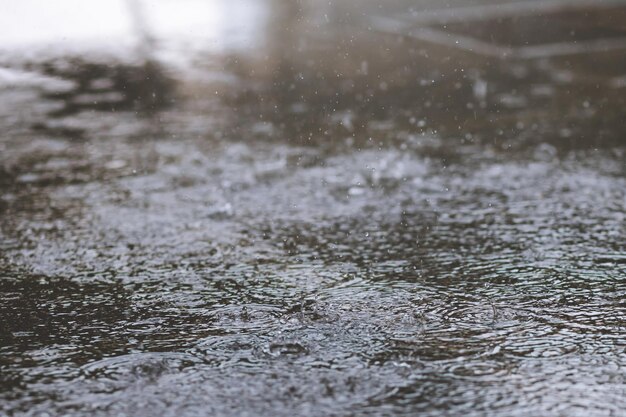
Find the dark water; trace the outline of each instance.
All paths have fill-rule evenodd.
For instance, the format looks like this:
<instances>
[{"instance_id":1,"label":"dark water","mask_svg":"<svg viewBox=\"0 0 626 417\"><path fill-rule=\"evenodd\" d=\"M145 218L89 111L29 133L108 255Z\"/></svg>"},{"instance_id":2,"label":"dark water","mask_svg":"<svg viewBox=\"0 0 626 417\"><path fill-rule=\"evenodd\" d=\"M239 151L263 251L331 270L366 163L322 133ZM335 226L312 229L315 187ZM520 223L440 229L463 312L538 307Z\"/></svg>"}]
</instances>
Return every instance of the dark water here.
<instances>
[{"instance_id":1,"label":"dark water","mask_svg":"<svg viewBox=\"0 0 626 417\"><path fill-rule=\"evenodd\" d=\"M333 6L298 1L299 8L275 0L214 9L235 22L201 39L181 37L153 16L172 11L147 10L157 42L145 51L88 44L85 50L61 42L55 46L5 47L0 59L0 415L17 416L317 416L340 415L525 416L619 416L626 413L626 193L625 56L620 49L528 60L498 59L386 33L368 27L368 15L418 15L438 4L394 2L383 8L365 1L360 9L345 1Z\"/></svg>"}]
</instances>

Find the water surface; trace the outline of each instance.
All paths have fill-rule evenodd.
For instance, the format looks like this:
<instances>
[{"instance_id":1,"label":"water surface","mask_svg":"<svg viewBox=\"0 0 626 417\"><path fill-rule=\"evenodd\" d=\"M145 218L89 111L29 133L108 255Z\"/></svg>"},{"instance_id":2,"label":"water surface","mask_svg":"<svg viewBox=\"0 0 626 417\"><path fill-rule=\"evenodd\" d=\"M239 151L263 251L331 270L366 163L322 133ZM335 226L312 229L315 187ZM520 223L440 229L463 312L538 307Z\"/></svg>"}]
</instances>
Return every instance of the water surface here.
<instances>
[{"instance_id":1,"label":"water surface","mask_svg":"<svg viewBox=\"0 0 626 417\"><path fill-rule=\"evenodd\" d=\"M529 60L500 60L368 28L367 16L428 11L438 4L395 2L383 9L367 2L358 10L345 1L331 6L302 2L300 8L269 1L243 2L237 7L216 0L208 11L189 0L186 8L165 0L143 10L145 27L137 27L123 2L101 5L117 47L95 40L74 43L68 33L83 30L74 26L49 43L15 32L0 53L0 379L0 414L20 416L216 415L231 416L423 415L442 416L619 416L626 410L626 176L624 136L624 51L616 50Z\"/></svg>"}]
</instances>

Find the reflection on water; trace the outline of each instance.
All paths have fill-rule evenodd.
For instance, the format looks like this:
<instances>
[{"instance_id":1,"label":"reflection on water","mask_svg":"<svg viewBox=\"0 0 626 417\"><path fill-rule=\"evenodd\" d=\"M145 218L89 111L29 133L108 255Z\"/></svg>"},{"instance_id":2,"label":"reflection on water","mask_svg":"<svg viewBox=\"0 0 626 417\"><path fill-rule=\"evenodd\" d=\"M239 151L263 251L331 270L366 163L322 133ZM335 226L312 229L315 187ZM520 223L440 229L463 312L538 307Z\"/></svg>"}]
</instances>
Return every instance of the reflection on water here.
<instances>
[{"instance_id":1,"label":"reflection on water","mask_svg":"<svg viewBox=\"0 0 626 417\"><path fill-rule=\"evenodd\" d=\"M625 180L623 50L516 60L499 59L369 27L370 16L407 16L418 22L438 13L438 2L339 2L329 5L306 1L138 2L143 18L132 20L126 2L95 2L89 12L101 15L101 27L86 25L77 15L67 16L47 3L32 0L9 6L12 14L52 23L44 38L13 23L0 46L0 247L0 415L410 415L587 416L620 415L626 407L626 333ZM68 1L63 6L87 13L84 5ZM495 3L456 1L450 7ZM111 35L92 41L87 31L100 35L107 29Z\"/></svg>"},{"instance_id":2,"label":"reflection on water","mask_svg":"<svg viewBox=\"0 0 626 417\"><path fill-rule=\"evenodd\" d=\"M157 62L149 60L139 65L112 65L75 61L55 61L44 65L43 69L48 76L61 78L72 83L72 88L67 90L43 92L42 97L60 102L64 105L50 112L49 116L56 118L93 110L112 112L131 109L139 111L152 113L169 105L173 104L173 80L169 79Z\"/></svg>"}]
</instances>

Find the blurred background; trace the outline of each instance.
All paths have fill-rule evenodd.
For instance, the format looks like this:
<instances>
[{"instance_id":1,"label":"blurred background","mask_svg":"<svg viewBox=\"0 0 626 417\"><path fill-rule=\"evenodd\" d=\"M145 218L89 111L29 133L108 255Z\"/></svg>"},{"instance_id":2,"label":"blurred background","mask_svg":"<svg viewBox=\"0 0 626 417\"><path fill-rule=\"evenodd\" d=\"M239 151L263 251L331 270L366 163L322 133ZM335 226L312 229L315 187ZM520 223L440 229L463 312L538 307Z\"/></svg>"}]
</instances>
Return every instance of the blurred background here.
<instances>
[{"instance_id":1,"label":"blurred background","mask_svg":"<svg viewBox=\"0 0 626 417\"><path fill-rule=\"evenodd\" d=\"M592 416L621 415L626 409L623 369L626 365L626 255L626 1L611 0L59 0L0 0L0 415L78 415L343 415Z\"/></svg>"},{"instance_id":2,"label":"blurred background","mask_svg":"<svg viewBox=\"0 0 626 417\"><path fill-rule=\"evenodd\" d=\"M356 5L341 0L330 2L273 0L207 1L156 1L68 2L52 3L31 1L3 4L1 53L3 86L45 89L36 106L39 110L20 123L3 114L4 125L12 129L50 129L76 135L96 127L86 121L90 110L115 110L167 111L176 100L173 112L180 114L200 113L224 123L229 118L237 119L218 128L224 135L241 136L231 131L252 124L263 124L266 130L284 128L283 139L305 143L325 140L323 132L345 124L337 133L361 137L378 119L397 124L389 135L397 137L398 129L410 134L432 131L456 141L473 140L518 147L545 141L556 146L586 147L618 142L622 139L621 112L624 82L624 7L620 1L537 1L387 2L363 1ZM4 113L14 113L15 106L26 105L14 94L6 94ZM198 109L211 103L221 106L211 112ZM177 111L182 106L190 107L188 112Z\"/></svg>"}]
</instances>

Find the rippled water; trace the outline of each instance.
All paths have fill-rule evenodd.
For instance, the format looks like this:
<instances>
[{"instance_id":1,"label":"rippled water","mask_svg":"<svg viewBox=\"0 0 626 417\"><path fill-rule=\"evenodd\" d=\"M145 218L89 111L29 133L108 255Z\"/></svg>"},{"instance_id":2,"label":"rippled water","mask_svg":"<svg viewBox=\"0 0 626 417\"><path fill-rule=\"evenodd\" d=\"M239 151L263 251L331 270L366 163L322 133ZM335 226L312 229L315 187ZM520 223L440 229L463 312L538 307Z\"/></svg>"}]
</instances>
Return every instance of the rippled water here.
<instances>
[{"instance_id":1,"label":"rippled water","mask_svg":"<svg viewBox=\"0 0 626 417\"><path fill-rule=\"evenodd\" d=\"M0 249L0 414L18 416L218 415L231 416L424 415L443 416L621 416L626 410L626 154L623 119L623 51L525 61L496 61L373 31L350 19L351 6L341 3L338 10L311 7L301 15L270 2L259 2L245 13L279 21L291 38L270 22L263 32L265 46L253 51L176 38L173 27L155 24L168 8L153 11L155 30L174 42L160 41L154 59L141 61L92 44L90 52L69 53L63 44L38 58L12 50L0 55Z\"/></svg>"}]
</instances>

